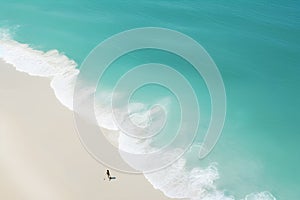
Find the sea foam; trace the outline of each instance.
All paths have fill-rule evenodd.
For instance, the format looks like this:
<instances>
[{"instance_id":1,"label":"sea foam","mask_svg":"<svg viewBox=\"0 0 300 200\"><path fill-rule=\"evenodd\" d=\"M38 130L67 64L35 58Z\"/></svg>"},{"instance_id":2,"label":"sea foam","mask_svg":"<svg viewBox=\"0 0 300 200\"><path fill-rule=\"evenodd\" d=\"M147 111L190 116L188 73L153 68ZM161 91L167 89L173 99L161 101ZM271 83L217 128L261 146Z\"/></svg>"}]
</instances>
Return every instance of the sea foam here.
<instances>
[{"instance_id":1,"label":"sea foam","mask_svg":"<svg viewBox=\"0 0 300 200\"><path fill-rule=\"evenodd\" d=\"M65 106L73 111L73 95L76 78L80 71L77 68L77 63L63 54L56 50L52 50L45 52L34 49L26 44L22 44L12 39L8 29L0 29L0 58L13 66L19 71L24 72L30 75L44 77L51 79L51 86L58 100ZM183 156L170 166L156 172L144 174L147 180L152 184L154 188L161 190L167 196L173 198L186 198L194 200L233 200L236 198L227 195L222 191L217 189L216 182L219 178L219 174L216 163L212 163L205 168L195 167L189 171L186 166L187 161ZM118 131L120 135L118 141L119 148L127 150L130 152L141 153L152 151L151 140L139 140L131 138L121 132L114 121L112 109L106 105L110 105L110 100L111 92L105 91L99 95L99 103L95 105L95 110L99 126L115 132ZM133 104L131 109L132 111L129 115L124 112L124 119L130 117L136 118L135 120L142 125L147 125L150 118L143 104ZM244 200L275 200L271 193L266 191L259 193L255 193L247 195ZM91 95L93 91L87 89L86 96ZM165 154L166 159L171 155ZM125 159L123 159L127 162L131 162ZM119 112L123 112L121 108Z\"/></svg>"},{"instance_id":2,"label":"sea foam","mask_svg":"<svg viewBox=\"0 0 300 200\"><path fill-rule=\"evenodd\" d=\"M70 59L66 56L56 50L52 50L45 52L31 48L28 44L22 44L10 38L10 35L6 29L0 31L0 57L6 62L10 64L15 67L17 71L25 72L30 75L35 76L46 77L51 79L51 86L54 91L56 96L62 104L72 110L73 101L72 103L74 85L76 76L78 75L79 71L76 67L77 66L76 62Z\"/></svg>"}]
</instances>

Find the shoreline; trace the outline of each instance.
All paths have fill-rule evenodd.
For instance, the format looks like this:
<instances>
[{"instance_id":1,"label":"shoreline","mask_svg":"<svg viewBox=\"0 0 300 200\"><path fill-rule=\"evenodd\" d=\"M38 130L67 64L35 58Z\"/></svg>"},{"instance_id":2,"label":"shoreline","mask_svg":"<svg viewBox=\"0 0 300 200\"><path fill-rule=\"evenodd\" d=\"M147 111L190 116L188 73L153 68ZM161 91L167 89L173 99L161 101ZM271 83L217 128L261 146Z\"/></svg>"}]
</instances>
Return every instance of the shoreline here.
<instances>
[{"instance_id":1,"label":"shoreline","mask_svg":"<svg viewBox=\"0 0 300 200\"><path fill-rule=\"evenodd\" d=\"M31 76L23 72L16 71L14 67L0 59L0 177L0 186L4 190L0 194L0 199L51 200L67 199L74 200L97 199L125 199L166 200L171 198L166 197L162 192L153 188L143 175L130 175L121 173L111 170L113 176L117 176L117 180L109 182L104 180L106 168L92 158L85 150L81 144L76 132L73 117L73 113L61 104L55 96L54 92L50 86L50 79L39 77Z\"/></svg>"}]
</instances>

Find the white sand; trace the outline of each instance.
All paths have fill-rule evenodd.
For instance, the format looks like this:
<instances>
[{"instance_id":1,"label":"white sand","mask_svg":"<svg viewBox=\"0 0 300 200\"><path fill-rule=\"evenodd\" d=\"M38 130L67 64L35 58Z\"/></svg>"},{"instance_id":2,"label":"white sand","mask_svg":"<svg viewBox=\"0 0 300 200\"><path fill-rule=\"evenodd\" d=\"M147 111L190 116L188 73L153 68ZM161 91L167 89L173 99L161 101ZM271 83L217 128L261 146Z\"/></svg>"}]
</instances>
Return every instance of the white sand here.
<instances>
[{"instance_id":1,"label":"white sand","mask_svg":"<svg viewBox=\"0 0 300 200\"><path fill-rule=\"evenodd\" d=\"M118 180L109 182L104 180L106 168L97 162L85 151L78 138L75 129L72 112L61 105L55 97L53 92L49 85L50 81L44 78L34 77L28 75L24 73L18 72L12 67L0 60L0 199L7 200L98 200L120 200L124 199L143 200L153 200L168 199L160 191L153 189L152 185L141 175L135 175L121 174L111 170L112 175L117 176Z\"/></svg>"}]
</instances>

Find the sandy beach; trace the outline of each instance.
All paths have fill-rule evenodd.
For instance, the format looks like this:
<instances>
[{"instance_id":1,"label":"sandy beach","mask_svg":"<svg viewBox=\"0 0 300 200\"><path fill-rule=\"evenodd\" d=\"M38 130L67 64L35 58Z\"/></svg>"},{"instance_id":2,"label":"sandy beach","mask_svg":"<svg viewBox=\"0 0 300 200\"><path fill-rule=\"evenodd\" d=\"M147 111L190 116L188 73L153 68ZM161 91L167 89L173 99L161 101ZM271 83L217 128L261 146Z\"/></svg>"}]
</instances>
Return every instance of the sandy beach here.
<instances>
[{"instance_id":1,"label":"sandy beach","mask_svg":"<svg viewBox=\"0 0 300 200\"><path fill-rule=\"evenodd\" d=\"M117 177L117 180L113 181L104 180L106 168L94 160L85 150L80 142L75 129L72 112L63 106L56 98L50 86L50 80L45 78L35 77L17 71L10 65L0 61L0 178L0 199L7 200L90 200L98 199L111 200L129 199L158 200L168 199L159 190L155 190L149 182L141 175L129 175L111 171L112 175Z\"/></svg>"}]
</instances>

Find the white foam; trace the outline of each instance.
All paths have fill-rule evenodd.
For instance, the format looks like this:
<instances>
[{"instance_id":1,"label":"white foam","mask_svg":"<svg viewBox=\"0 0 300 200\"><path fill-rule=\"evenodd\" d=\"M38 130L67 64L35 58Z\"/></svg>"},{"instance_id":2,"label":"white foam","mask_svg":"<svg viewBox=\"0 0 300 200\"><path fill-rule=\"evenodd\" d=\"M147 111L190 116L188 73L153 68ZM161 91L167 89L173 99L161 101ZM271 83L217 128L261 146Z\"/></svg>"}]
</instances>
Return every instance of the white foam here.
<instances>
[{"instance_id":1,"label":"white foam","mask_svg":"<svg viewBox=\"0 0 300 200\"><path fill-rule=\"evenodd\" d=\"M145 174L145 176L152 185L157 189L161 190L167 196L173 198L183 198L195 200L233 200L233 197L225 196L224 192L216 189L215 182L219 177L218 171L214 162L209 166L203 169L199 168L195 168L191 170L186 170L186 161L184 158L180 158L180 159L170 166L162 170L149 174Z\"/></svg>"},{"instance_id":2,"label":"white foam","mask_svg":"<svg viewBox=\"0 0 300 200\"><path fill-rule=\"evenodd\" d=\"M184 158L180 158L179 160L170 166L162 170L149 174L145 174L145 176L150 183L157 189L161 190L166 196L173 198L182 198L194 200L233 200L237 199L233 196L226 195L224 191L219 190L216 186L216 182L219 178L219 175L216 163L211 163L208 167L204 168L195 167L191 170L187 170L186 165L186 161ZM263 191L265 192L253 193L245 196L244 200L277 200L269 191Z\"/></svg>"},{"instance_id":3,"label":"white foam","mask_svg":"<svg viewBox=\"0 0 300 200\"><path fill-rule=\"evenodd\" d=\"M45 52L34 49L26 44L22 44L11 39L8 29L0 29L0 58L12 65L18 70L34 76L46 77L51 79L51 85L57 98L63 105L72 110L73 106L73 96L75 80L80 71L76 68L77 64L72 60L56 50L52 50ZM223 191L216 189L215 181L220 177L215 162L203 169L196 167L189 171L186 167L186 161L184 157L170 166L160 171L145 175L149 182L157 189L163 191L166 196L173 198L188 198L194 200L233 200L234 198L230 196L226 196ZM100 102L95 107L97 119L100 126L114 131L120 131L114 120L110 102L111 96L110 92L102 92L100 96ZM125 149L131 152L146 153L153 150L151 146L151 140L140 140L131 138L120 132L119 143L119 148ZM142 126L149 124L148 120L150 120L149 113L145 111L143 104L132 104L130 110L130 115L121 108L116 112L123 113L123 118L132 118L134 121ZM276 200L270 192L263 192L250 194L245 197L245 200ZM86 96L91 95L92 91L87 89ZM165 154L166 160L171 155Z\"/></svg>"},{"instance_id":4,"label":"white foam","mask_svg":"<svg viewBox=\"0 0 300 200\"><path fill-rule=\"evenodd\" d=\"M72 102L74 83L76 77L79 72L80 71L76 69L77 63L66 56L60 53L56 50L52 50L45 52L33 49L29 45L20 43L11 39L7 30L5 29L0 31L0 57L6 62L12 65L19 71L24 72L30 75L51 78L51 86L53 89L57 98L59 99L61 103L70 109L72 109L73 102Z\"/></svg>"},{"instance_id":5,"label":"white foam","mask_svg":"<svg viewBox=\"0 0 300 200\"><path fill-rule=\"evenodd\" d=\"M263 192L255 193L250 194L245 197L245 200L276 200L276 199L270 192L266 191Z\"/></svg>"}]
</instances>

